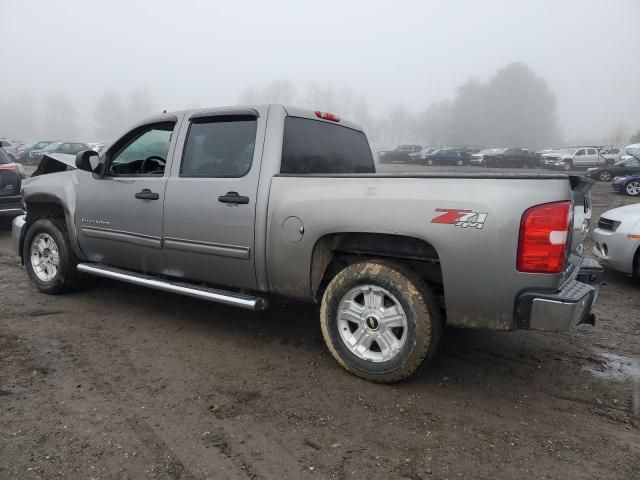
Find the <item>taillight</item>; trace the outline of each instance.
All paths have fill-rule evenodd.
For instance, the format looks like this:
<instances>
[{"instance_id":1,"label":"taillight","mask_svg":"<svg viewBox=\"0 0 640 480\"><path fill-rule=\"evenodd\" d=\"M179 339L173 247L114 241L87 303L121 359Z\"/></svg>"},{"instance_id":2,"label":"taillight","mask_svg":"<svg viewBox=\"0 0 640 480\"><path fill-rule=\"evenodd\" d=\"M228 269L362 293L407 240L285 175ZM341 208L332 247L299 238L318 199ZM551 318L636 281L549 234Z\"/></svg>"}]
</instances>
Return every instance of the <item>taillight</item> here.
<instances>
[{"instance_id":1,"label":"taillight","mask_svg":"<svg viewBox=\"0 0 640 480\"><path fill-rule=\"evenodd\" d=\"M535 206L525 211L521 219L517 260L517 267L518 271L530 273L560 273L564 269L570 237L572 214L572 205L570 201L562 201Z\"/></svg>"},{"instance_id":2,"label":"taillight","mask_svg":"<svg viewBox=\"0 0 640 480\"><path fill-rule=\"evenodd\" d=\"M340 121L340 117L337 115L333 113L327 112L315 111L315 115L320 118L322 119L331 121L338 122Z\"/></svg>"},{"instance_id":3,"label":"taillight","mask_svg":"<svg viewBox=\"0 0 640 480\"><path fill-rule=\"evenodd\" d=\"M20 164L10 163L8 164L4 164L0 165L0 170L8 170L15 171L19 173L20 173Z\"/></svg>"}]
</instances>

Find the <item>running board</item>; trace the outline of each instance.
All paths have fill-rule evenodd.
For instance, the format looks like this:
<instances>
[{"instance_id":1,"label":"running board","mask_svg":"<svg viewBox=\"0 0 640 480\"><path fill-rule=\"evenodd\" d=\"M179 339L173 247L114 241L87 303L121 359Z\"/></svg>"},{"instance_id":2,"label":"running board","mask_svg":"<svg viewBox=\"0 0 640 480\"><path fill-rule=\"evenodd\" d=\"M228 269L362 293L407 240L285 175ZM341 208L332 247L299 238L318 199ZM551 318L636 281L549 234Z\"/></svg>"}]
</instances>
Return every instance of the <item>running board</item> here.
<instances>
[{"instance_id":1,"label":"running board","mask_svg":"<svg viewBox=\"0 0 640 480\"><path fill-rule=\"evenodd\" d=\"M112 267L96 264L80 263L77 267L78 271L89 274L165 291L175 293L210 301L252 310L264 310L267 305L266 300L262 298L205 287L192 285L187 283L172 281Z\"/></svg>"}]
</instances>

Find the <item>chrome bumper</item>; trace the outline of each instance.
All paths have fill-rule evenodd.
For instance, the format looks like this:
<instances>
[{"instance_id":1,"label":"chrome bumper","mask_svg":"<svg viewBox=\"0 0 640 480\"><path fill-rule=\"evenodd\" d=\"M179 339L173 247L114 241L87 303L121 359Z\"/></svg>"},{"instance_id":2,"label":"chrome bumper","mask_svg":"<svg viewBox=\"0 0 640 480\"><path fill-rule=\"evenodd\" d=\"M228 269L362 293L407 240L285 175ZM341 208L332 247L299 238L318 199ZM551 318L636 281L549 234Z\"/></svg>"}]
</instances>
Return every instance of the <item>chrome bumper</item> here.
<instances>
[{"instance_id":1,"label":"chrome bumper","mask_svg":"<svg viewBox=\"0 0 640 480\"><path fill-rule=\"evenodd\" d=\"M17 255L21 257L21 246L23 239L24 232L24 228L26 221L26 215L23 214L14 218L12 225L12 240L15 251Z\"/></svg>"},{"instance_id":2,"label":"chrome bumper","mask_svg":"<svg viewBox=\"0 0 640 480\"><path fill-rule=\"evenodd\" d=\"M516 303L515 320L515 328L558 332L567 330L579 324L595 324L595 317L591 310L597 298L602 269L595 260L589 258L584 260L575 278L566 283L561 290L555 293L533 292L523 292L518 298Z\"/></svg>"}]
</instances>

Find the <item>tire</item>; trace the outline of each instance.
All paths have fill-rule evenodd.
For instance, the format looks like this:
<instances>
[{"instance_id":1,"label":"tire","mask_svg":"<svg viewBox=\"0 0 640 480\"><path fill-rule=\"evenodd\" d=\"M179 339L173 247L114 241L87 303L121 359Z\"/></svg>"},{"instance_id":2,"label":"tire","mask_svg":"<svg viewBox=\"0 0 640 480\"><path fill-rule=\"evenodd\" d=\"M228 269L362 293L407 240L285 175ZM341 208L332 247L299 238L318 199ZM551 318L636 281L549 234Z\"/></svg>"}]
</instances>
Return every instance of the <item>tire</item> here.
<instances>
[{"instance_id":1,"label":"tire","mask_svg":"<svg viewBox=\"0 0 640 480\"><path fill-rule=\"evenodd\" d=\"M435 165L434 164L434 161L430 159L426 161L426 165L431 166Z\"/></svg>"},{"instance_id":2,"label":"tire","mask_svg":"<svg viewBox=\"0 0 640 480\"><path fill-rule=\"evenodd\" d=\"M631 196L636 196L640 195L640 181L636 180L632 180L632 181L627 182L624 187L626 193Z\"/></svg>"},{"instance_id":3,"label":"tire","mask_svg":"<svg viewBox=\"0 0 640 480\"><path fill-rule=\"evenodd\" d=\"M441 335L442 321L437 301L428 286L415 272L395 262L380 260L369 260L350 265L341 271L331 280L322 298L320 317L321 328L326 345L337 362L350 373L370 381L388 383L400 381L410 376L425 362L430 360L437 349ZM360 351L348 344L349 340L360 345ZM383 314L384 308L389 311L387 319ZM385 322L393 322L393 326L387 326ZM346 313L338 315L340 310Z\"/></svg>"},{"instance_id":4,"label":"tire","mask_svg":"<svg viewBox=\"0 0 640 480\"><path fill-rule=\"evenodd\" d=\"M563 167L564 171L569 171L573 168L573 164L572 161L569 160L564 162L564 166Z\"/></svg>"},{"instance_id":5,"label":"tire","mask_svg":"<svg viewBox=\"0 0 640 480\"><path fill-rule=\"evenodd\" d=\"M464 166L465 164L464 160L457 160L456 163L457 166Z\"/></svg>"},{"instance_id":6,"label":"tire","mask_svg":"<svg viewBox=\"0 0 640 480\"><path fill-rule=\"evenodd\" d=\"M77 266L78 261L70 245L68 233L63 219L53 218L49 219L41 219L32 224L28 230L24 241L23 256L26 269L31 280L41 292L54 295L63 293L73 288L78 277Z\"/></svg>"},{"instance_id":7,"label":"tire","mask_svg":"<svg viewBox=\"0 0 640 480\"><path fill-rule=\"evenodd\" d=\"M611 180L612 178L610 171L604 170L598 174L598 180L601 181L606 182Z\"/></svg>"}]
</instances>

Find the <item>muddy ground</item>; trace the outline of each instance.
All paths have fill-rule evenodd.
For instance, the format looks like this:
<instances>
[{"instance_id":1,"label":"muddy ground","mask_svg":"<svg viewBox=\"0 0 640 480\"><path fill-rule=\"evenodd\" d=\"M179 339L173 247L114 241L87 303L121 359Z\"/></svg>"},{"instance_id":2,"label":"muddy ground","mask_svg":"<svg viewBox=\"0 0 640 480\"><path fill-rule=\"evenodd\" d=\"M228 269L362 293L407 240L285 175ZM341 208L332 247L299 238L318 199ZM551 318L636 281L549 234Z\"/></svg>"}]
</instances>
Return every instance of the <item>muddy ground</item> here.
<instances>
[{"instance_id":1,"label":"muddy ground","mask_svg":"<svg viewBox=\"0 0 640 480\"><path fill-rule=\"evenodd\" d=\"M639 479L640 471L640 282L608 271L596 308L597 327L581 326L566 333L447 331L434 361L407 382L391 386L368 383L346 373L332 360L322 340L315 307L300 305L276 306L266 313L254 313L100 279L91 279L76 293L55 297L40 294L32 287L11 248L8 230L0 231L0 479L72 478L87 479L425 479L548 479ZM594 187L595 219L604 210L633 200L611 194L606 183Z\"/></svg>"}]
</instances>

